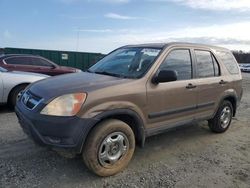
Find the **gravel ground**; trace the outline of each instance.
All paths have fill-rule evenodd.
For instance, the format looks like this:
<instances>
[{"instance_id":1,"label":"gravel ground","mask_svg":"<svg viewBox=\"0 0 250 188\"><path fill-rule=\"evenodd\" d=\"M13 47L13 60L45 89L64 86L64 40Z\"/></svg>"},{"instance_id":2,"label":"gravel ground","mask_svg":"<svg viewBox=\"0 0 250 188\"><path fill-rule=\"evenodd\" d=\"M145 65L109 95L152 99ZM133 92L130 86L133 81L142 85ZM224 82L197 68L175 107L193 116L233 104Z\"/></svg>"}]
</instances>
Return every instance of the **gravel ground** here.
<instances>
[{"instance_id":1,"label":"gravel ground","mask_svg":"<svg viewBox=\"0 0 250 188\"><path fill-rule=\"evenodd\" d=\"M221 187L250 187L250 128L249 124L250 118L250 74L243 74L244 80L244 92L243 99L236 117L233 121L229 130L223 134L214 134L210 132L205 121L198 124L194 124L183 127L176 130L152 137L147 139L144 149L137 148L134 156L127 169L121 173L111 177L105 178L101 178L94 175L88 171L82 162L81 157L70 159L63 158L54 152L34 145L32 141L28 139L19 126L14 113L6 110L6 107L0 107L0 187L58 187L62 188L67 187Z\"/></svg>"}]
</instances>

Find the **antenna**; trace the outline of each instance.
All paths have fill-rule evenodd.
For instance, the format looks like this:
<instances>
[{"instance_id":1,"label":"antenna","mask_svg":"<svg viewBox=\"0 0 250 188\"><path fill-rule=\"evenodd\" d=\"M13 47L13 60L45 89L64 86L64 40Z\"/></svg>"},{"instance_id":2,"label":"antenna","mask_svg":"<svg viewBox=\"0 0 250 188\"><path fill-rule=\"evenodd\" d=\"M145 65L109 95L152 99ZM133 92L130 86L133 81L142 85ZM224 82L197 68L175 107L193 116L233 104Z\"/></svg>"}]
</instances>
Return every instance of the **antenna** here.
<instances>
[{"instance_id":1,"label":"antenna","mask_svg":"<svg viewBox=\"0 0 250 188\"><path fill-rule=\"evenodd\" d=\"M79 39L80 31L78 27L77 31L77 35L76 48L77 53L79 49Z\"/></svg>"}]
</instances>

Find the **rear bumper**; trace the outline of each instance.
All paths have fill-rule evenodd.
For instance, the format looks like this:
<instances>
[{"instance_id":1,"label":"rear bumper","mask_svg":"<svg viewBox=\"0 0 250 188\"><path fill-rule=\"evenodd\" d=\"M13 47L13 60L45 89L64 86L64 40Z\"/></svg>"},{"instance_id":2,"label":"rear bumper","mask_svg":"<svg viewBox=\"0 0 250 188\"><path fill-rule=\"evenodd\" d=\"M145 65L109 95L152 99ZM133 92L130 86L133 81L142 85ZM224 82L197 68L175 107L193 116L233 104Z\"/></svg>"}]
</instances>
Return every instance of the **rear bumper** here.
<instances>
[{"instance_id":1,"label":"rear bumper","mask_svg":"<svg viewBox=\"0 0 250 188\"><path fill-rule=\"evenodd\" d=\"M250 69L241 69L242 72L250 72Z\"/></svg>"},{"instance_id":2,"label":"rear bumper","mask_svg":"<svg viewBox=\"0 0 250 188\"><path fill-rule=\"evenodd\" d=\"M39 113L29 110L19 101L15 107L15 111L18 118L20 124L26 134L31 138L38 144L43 146L47 146L54 149L58 149L67 150L76 153L81 153L83 145L88 134L92 127L96 124L98 120L93 118L89 119L83 119L75 116L73 117L66 117L48 116L42 115Z\"/></svg>"}]
</instances>

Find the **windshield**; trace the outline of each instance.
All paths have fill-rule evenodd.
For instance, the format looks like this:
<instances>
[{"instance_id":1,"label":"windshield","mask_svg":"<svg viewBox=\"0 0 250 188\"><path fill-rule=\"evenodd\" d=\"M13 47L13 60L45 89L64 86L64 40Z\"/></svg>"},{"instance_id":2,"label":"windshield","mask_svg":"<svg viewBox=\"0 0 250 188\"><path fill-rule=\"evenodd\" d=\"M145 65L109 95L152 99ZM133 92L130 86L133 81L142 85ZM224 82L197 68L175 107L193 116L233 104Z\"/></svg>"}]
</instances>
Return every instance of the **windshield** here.
<instances>
[{"instance_id":1,"label":"windshield","mask_svg":"<svg viewBox=\"0 0 250 188\"><path fill-rule=\"evenodd\" d=\"M146 73L153 63L161 51L161 49L157 48L136 48L132 47L134 48L124 48L118 49L108 55L94 65L90 68L89 67L88 72L92 72L93 73L109 75L118 77L127 78L140 78Z\"/></svg>"}]
</instances>

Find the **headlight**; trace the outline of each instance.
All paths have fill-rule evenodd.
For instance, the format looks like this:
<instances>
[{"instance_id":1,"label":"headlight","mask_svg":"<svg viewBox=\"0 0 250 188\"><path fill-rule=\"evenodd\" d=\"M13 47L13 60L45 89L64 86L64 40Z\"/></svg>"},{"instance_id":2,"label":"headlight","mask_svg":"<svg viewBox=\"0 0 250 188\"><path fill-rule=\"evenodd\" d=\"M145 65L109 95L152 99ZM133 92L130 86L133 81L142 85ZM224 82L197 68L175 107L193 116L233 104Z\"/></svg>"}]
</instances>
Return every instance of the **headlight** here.
<instances>
[{"instance_id":1,"label":"headlight","mask_svg":"<svg viewBox=\"0 0 250 188\"><path fill-rule=\"evenodd\" d=\"M41 114L45 115L62 116L72 116L76 115L79 111L83 103L85 102L87 95L86 93L75 93L73 94L67 94L56 98L49 103L41 112Z\"/></svg>"}]
</instances>

